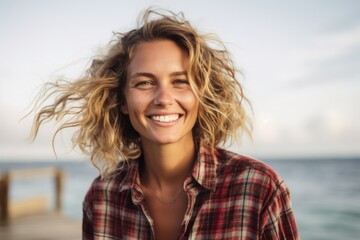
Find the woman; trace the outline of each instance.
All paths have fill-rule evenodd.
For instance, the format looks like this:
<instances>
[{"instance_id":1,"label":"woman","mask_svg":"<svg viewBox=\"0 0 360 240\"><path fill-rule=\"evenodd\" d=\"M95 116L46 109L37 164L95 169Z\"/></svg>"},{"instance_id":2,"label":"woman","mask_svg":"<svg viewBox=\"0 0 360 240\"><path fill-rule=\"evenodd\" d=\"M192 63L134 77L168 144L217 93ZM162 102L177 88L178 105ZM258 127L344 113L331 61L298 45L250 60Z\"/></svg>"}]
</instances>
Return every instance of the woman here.
<instances>
[{"instance_id":1,"label":"woman","mask_svg":"<svg viewBox=\"0 0 360 240\"><path fill-rule=\"evenodd\" d=\"M50 85L43 96L58 95L54 103L39 110L34 121L34 137L42 122L54 118L59 121L65 116L70 116L59 128L75 127L79 129L73 139L74 145L90 155L93 163L100 171L100 176L94 181L85 198L83 206L83 239L298 239L298 232L291 207L288 189L282 179L269 167L260 161L232 153L217 146L239 133L250 133L251 125L245 109L250 106L236 77L236 71L227 51L223 44L213 36L200 34L181 16L173 14L163 15L148 9L143 13L141 26L117 37L106 54L93 62L86 75L74 82L58 82Z\"/></svg>"}]
</instances>

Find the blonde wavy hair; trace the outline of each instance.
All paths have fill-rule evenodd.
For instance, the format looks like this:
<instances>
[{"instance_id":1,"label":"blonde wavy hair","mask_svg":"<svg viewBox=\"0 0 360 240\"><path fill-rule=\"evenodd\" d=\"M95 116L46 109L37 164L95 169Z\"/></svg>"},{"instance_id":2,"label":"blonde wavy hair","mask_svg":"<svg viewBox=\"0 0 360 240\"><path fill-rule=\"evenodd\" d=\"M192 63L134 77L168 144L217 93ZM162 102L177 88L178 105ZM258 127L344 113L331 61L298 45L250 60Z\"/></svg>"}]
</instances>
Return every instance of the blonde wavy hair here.
<instances>
[{"instance_id":1,"label":"blonde wavy hair","mask_svg":"<svg viewBox=\"0 0 360 240\"><path fill-rule=\"evenodd\" d=\"M197 121L193 129L195 140L201 140L213 150L221 143L225 143L228 139L245 132L251 136L251 124L246 109L251 109L251 105L243 93L243 89L237 80L237 71L224 44L214 36L209 34L201 34L186 21L182 13L178 14L147 9L140 16L137 28L125 33L116 33L105 54L93 60L91 65L82 77L72 82L61 80L46 83L41 93L37 99L31 137L35 139L42 124L53 119L60 124L53 137L53 148L56 135L65 128L77 128L72 139L74 147L79 147L82 152L91 156L92 163L104 175L111 173L119 162L125 162L130 159L138 158L141 154L141 145L139 139L139 135L132 126L128 116L121 112L121 106L125 104L124 89L127 79L127 68L131 60L131 53L135 46L143 42L165 39L173 41L188 53L189 58L188 77L192 88L200 103ZM52 104L45 105L45 101L52 97L56 98Z\"/></svg>"}]
</instances>

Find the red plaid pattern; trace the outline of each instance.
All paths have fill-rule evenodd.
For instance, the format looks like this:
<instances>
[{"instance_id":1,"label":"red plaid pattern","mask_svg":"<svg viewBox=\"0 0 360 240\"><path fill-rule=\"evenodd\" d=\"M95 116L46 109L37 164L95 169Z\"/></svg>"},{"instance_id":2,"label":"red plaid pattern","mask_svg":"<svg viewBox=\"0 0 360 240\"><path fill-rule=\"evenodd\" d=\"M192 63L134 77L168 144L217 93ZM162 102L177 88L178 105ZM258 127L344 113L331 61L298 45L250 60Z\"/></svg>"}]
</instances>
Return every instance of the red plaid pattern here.
<instances>
[{"instance_id":1,"label":"red plaid pattern","mask_svg":"<svg viewBox=\"0 0 360 240\"><path fill-rule=\"evenodd\" d=\"M206 147L201 147L191 175L184 183L184 189L187 193L189 204L181 228L178 239L283 239L300 239L291 207L289 192L283 180L268 166L260 161L232 153L222 149L216 149L213 156ZM141 159L131 161L120 170L116 171L111 178L103 179L98 178L94 181L85 198L83 206L83 239L155 239L153 227L153 221L146 207L144 196L141 189L138 171L138 163Z\"/></svg>"}]
</instances>

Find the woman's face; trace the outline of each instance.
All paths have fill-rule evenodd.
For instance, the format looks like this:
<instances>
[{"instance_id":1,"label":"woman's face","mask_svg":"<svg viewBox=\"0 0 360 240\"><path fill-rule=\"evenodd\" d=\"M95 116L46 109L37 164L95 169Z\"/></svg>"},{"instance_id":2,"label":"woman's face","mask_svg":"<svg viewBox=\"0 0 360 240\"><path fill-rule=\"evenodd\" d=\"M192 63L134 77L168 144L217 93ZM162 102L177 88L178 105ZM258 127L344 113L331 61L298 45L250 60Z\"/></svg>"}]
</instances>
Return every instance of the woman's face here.
<instances>
[{"instance_id":1,"label":"woman's face","mask_svg":"<svg viewBox=\"0 0 360 240\"><path fill-rule=\"evenodd\" d=\"M128 77L125 89L125 97L126 103L122 108L122 112L129 115L131 123L134 128L140 135L142 141L148 141L159 144L165 144L181 142L187 143L192 140L192 128L194 127L198 113L199 103L190 86L187 74L188 58L187 53L172 41L168 40L157 40L155 41L141 43L135 47L128 69Z\"/></svg>"}]
</instances>

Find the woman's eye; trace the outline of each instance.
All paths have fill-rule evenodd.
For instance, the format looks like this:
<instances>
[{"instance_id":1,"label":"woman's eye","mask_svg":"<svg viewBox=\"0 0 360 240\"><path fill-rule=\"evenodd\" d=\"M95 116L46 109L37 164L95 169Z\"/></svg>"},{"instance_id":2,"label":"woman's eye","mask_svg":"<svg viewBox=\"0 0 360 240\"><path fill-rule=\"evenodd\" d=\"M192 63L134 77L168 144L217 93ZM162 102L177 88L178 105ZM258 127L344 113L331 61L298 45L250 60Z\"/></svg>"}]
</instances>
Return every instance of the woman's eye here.
<instances>
[{"instance_id":1,"label":"woman's eye","mask_svg":"<svg viewBox=\"0 0 360 240\"><path fill-rule=\"evenodd\" d=\"M189 84L188 80L184 79L176 79L176 81L175 79L173 83L176 85L178 85Z\"/></svg>"},{"instance_id":2,"label":"woman's eye","mask_svg":"<svg viewBox=\"0 0 360 240\"><path fill-rule=\"evenodd\" d=\"M150 87L154 85L154 83L150 81L141 81L137 83L136 82L135 87L140 88L145 88Z\"/></svg>"}]
</instances>

